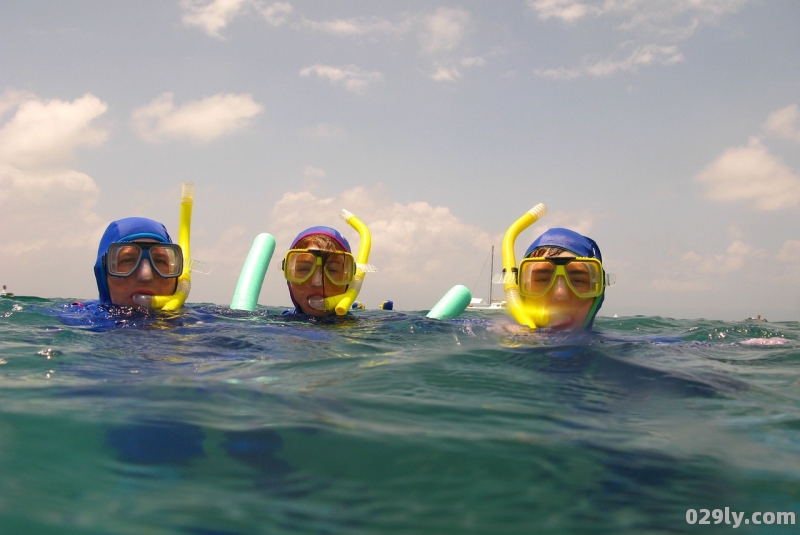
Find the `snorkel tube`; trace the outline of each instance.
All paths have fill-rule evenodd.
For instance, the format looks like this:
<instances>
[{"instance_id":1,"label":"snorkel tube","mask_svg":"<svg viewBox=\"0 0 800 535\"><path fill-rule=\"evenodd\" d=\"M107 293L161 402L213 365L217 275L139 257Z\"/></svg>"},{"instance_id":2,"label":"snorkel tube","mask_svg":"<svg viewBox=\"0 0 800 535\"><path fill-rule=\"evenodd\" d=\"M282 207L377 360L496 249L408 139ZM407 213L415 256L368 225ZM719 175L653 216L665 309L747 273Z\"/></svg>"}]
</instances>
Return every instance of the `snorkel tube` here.
<instances>
[{"instance_id":1,"label":"snorkel tube","mask_svg":"<svg viewBox=\"0 0 800 535\"><path fill-rule=\"evenodd\" d=\"M347 291L343 294L325 298L325 310L335 310L337 315L345 315L359 294L366 272L371 245L371 235L369 229L361 220L348 210L344 209L338 215L359 233L360 241L359 250L356 260L356 272L353 281Z\"/></svg>"},{"instance_id":2,"label":"snorkel tube","mask_svg":"<svg viewBox=\"0 0 800 535\"><path fill-rule=\"evenodd\" d=\"M503 267L503 279L507 308L512 316L519 324L535 329L538 322L540 325L549 323L549 315L546 310L527 307L523 304L519 292L517 268L514 249L516 239L520 233L546 214L547 210L545 204L539 203L528 211L508 228L504 236L502 245Z\"/></svg>"},{"instance_id":3,"label":"snorkel tube","mask_svg":"<svg viewBox=\"0 0 800 535\"><path fill-rule=\"evenodd\" d=\"M178 278L178 283L175 293L169 296L159 296L137 295L133 298L137 305L156 309L169 310L177 310L183 306L191 289L190 264L190 233L193 203L193 195L194 183L185 181L182 185L182 191L178 241L183 253L184 258L182 274Z\"/></svg>"}]
</instances>

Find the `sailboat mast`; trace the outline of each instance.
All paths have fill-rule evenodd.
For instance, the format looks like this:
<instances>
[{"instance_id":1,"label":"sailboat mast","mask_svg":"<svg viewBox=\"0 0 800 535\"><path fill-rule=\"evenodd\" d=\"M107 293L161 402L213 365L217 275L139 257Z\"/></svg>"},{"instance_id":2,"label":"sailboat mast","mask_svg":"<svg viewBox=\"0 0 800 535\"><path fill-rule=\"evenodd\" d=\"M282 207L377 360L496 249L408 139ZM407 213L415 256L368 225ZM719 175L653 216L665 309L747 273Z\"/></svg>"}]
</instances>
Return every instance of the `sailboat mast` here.
<instances>
[{"instance_id":1,"label":"sailboat mast","mask_svg":"<svg viewBox=\"0 0 800 535\"><path fill-rule=\"evenodd\" d=\"M492 301L492 292L493 280L494 250L494 246L492 246L491 253L490 275L489 288L489 299L488 303L491 307Z\"/></svg>"}]
</instances>

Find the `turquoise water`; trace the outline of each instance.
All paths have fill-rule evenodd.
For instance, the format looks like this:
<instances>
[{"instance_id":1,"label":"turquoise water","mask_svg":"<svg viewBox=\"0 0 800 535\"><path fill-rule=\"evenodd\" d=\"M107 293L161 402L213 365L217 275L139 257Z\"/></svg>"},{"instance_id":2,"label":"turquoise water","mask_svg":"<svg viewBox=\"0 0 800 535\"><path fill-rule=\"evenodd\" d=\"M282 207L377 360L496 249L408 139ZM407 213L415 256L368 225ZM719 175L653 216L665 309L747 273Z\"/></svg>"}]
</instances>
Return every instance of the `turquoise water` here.
<instances>
[{"instance_id":1,"label":"turquoise water","mask_svg":"<svg viewBox=\"0 0 800 535\"><path fill-rule=\"evenodd\" d=\"M317 325L268 314L267 308L253 314L196 304L179 313L111 318L65 309L66 300L0 299L0 533L240 534L687 533L798 533L798 525L713 524L687 524L687 508L753 513L800 512L800 324L678 320L656 317L598 318L595 337L580 340L508 335L498 328L504 313L475 313L458 322L428 320L420 313L359 311L347 319Z\"/></svg>"}]
</instances>

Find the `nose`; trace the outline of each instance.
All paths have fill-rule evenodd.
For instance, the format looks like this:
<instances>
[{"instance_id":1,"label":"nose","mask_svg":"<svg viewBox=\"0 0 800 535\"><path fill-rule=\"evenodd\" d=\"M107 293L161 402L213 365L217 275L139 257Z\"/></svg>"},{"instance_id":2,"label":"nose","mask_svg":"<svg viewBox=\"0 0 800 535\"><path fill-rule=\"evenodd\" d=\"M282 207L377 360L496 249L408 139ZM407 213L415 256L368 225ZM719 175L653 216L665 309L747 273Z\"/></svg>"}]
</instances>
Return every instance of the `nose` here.
<instances>
[{"instance_id":1,"label":"nose","mask_svg":"<svg viewBox=\"0 0 800 535\"><path fill-rule=\"evenodd\" d=\"M322 281L323 273L322 275L323 270L321 266L317 266L311 278L311 282L312 286L322 286L323 280Z\"/></svg>"},{"instance_id":2,"label":"nose","mask_svg":"<svg viewBox=\"0 0 800 535\"><path fill-rule=\"evenodd\" d=\"M570 294L570 290L568 286L564 277L559 274L556 278L552 291L553 298L557 300L565 300L569 298Z\"/></svg>"},{"instance_id":3,"label":"nose","mask_svg":"<svg viewBox=\"0 0 800 535\"><path fill-rule=\"evenodd\" d=\"M142 258L139 266L136 271L137 281L153 281L153 272L151 264L149 258Z\"/></svg>"}]
</instances>

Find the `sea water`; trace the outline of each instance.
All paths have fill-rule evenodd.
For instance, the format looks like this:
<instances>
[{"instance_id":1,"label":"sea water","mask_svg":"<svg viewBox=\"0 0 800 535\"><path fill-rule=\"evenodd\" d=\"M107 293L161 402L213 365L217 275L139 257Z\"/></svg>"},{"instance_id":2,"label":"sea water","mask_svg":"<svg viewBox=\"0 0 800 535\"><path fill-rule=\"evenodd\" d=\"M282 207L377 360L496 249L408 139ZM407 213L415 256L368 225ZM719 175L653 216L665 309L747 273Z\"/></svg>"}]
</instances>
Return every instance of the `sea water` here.
<instances>
[{"instance_id":1,"label":"sea water","mask_svg":"<svg viewBox=\"0 0 800 535\"><path fill-rule=\"evenodd\" d=\"M658 317L598 318L593 336L573 338L508 333L504 312L472 313L454 321L429 320L421 312L357 311L349 317L319 322L277 315L280 309L267 307L252 313L194 304L177 313L111 315L70 305L66 300L0 299L0 534L386 534L799 533L800 524L787 525L789 512L800 516L800 324L671 319Z\"/></svg>"}]
</instances>

